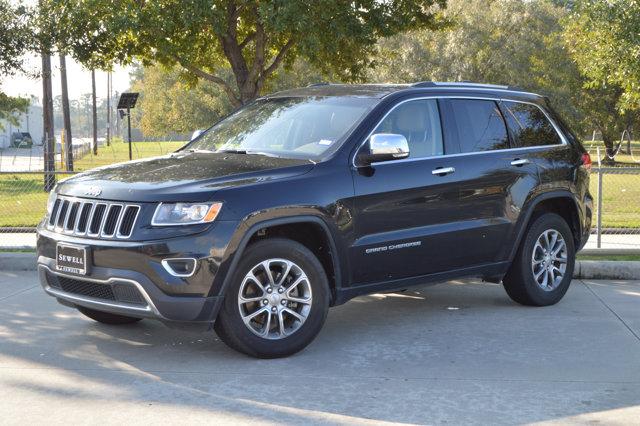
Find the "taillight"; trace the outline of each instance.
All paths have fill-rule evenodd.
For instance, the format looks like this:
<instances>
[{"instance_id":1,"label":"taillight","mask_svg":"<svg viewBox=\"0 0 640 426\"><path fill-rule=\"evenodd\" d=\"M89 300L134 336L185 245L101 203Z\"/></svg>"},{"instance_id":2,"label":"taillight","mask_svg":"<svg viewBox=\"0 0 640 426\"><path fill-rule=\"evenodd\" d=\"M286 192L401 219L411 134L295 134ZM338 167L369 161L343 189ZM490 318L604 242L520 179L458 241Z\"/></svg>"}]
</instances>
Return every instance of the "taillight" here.
<instances>
[{"instance_id":1,"label":"taillight","mask_svg":"<svg viewBox=\"0 0 640 426\"><path fill-rule=\"evenodd\" d=\"M586 169L590 170L592 166L592 161L589 153L583 153L581 157L582 163L582 164Z\"/></svg>"}]
</instances>

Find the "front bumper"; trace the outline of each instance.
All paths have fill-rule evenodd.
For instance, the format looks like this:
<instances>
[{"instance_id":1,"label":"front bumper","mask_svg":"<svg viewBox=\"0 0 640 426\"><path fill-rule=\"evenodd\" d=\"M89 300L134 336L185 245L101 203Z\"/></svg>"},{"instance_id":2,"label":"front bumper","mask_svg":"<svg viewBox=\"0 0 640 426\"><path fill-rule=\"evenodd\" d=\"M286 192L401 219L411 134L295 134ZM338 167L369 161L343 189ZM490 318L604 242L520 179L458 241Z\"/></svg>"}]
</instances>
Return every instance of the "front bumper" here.
<instances>
[{"instance_id":1,"label":"front bumper","mask_svg":"<svg viewBox=\"0 0 640 426\"><path fill-rule=\"evenodd\" d=\"M41 283L45 291L65 305L78 306L133 317L158 319L170 326L208 328L212 326L222 302L219 283L224 274L218 274L227 243L223 236L234 229L233 224L223 224L209 232L184 237L144 242L127 242L96 240L73 237L41 229L37 231L38 269ZM88 246L88 262L90 266L87 276L56 270L55 251L58 242ZM197 260L195 274L183 277L171 275L162 265L163 258L189 257Z\"/></svg>"},{"instance_id":2,"label":"front bumper","mask_svg":"<svg viewBox=\"0 0 640 426\"><path fill-rule=\"evenodd\" d=\"M38 257L38 270L41 284L46 292L68 306L81 306L105 312L140 318L150 318L160 320L170 326L208 328L212 326L222 298L218 296L212 297L191 297L166 295L146 277L132 271L93 267L91 277L73 275L56 271L53 259ZM129 287L128 294L137 295L126 300L110 294L117 294L115 289ZM79 290L79 286L92 289L89 291ZM102 289L95 290L96 286Z\"/></svg>"}]
</instances>

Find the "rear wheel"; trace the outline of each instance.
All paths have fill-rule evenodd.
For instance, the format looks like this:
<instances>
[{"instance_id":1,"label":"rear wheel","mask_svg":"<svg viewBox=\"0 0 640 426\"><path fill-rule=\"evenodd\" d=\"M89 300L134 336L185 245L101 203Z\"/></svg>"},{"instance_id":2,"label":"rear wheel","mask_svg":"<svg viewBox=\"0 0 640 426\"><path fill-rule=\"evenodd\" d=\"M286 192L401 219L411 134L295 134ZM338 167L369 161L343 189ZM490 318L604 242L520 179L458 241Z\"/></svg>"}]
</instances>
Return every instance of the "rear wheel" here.
<instances>
[{"instance_id":1,"label":"rear wheel","mask_svg":"<svg viewBox=\"0 0 640 426\"><path fill-rule=\"evenodd\" d=\"M562 217L553 213L545 213L535 219L527 231L510 268L503 280L504 288L512 300L525 305L538 306L545 306L557 303L564 295L568 289L572 278L575 260L575 251L573 235L568 225Z\"/></svg>"},{"instance_id":2,"label":"rear wheel","mask_svg":"<svg viewBox=\"0 0 640 426\"><path fill-rule=\"evenodd\" d=\"M225 301L215 324L215 330L222 340L231 347L248 355L261 358L274 358L288 356L301 350L311 342L321 329L327 314L329 303L329 291L327 278L323 268L319 261L309 249L294 241L283 239L269 239L252 244L244 253L228 289L225 294Z\"/></svg>"},{"instance_id":3,"label":"rear wheel","mask_svg":"<svg viewBox=\"0 0 640 426\"><path fill-rule=\"evenodd\" d=\"M141 318L130 317L99 311L84 307L78 306L76 307L81 313L90 318L98 322L111 325L117 325L128 324L137 322L141 320Z\"/></svg>"}]
</instances>

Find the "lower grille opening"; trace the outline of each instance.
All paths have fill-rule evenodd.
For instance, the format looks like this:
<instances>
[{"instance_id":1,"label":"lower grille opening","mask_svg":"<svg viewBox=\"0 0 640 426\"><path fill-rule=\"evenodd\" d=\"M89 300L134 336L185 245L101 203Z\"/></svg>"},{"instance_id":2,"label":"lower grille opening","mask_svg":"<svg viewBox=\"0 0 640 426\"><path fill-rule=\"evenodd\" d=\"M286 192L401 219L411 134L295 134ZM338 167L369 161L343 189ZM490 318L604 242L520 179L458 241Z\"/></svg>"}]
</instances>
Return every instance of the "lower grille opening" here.
<instances>
[{"instance_id":1,"label":"lower grille opening","mask_svg":"<svg viewBox=\"0 0 640 426\"><path fill-rule=\"evenodd\" d=\"M114 284L113 287L113 291L117 300L123 302L135 304L146 304L145 301L140 293L137 288L132 285L128 284Z\"/></svg>"},{"instance_id":2,"label":"lower grille opening","mask_svg":"<svg viewBox=\"0 0 640 426\"><path fill-rule=\"evenodd\" d=\"M138 305L146 305L146 302L139 290L134 285L127 283L114 281L114 284L98 283L86 280L59 276L47 272L47 282L53 288L58 289L71 294L88 297L101 300L114 301Z\"/></svg>"}]
</instances>

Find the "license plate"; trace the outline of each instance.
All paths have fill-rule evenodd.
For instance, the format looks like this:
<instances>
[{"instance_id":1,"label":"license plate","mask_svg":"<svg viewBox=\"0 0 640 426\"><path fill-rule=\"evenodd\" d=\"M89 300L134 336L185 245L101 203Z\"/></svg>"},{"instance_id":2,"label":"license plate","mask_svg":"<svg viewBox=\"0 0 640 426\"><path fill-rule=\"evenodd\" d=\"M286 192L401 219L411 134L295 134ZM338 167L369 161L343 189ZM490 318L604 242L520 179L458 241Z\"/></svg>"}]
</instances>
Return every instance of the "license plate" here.
<instances>
[{"instance_id":1,"label":"license plate","mask_svg":"<svg viewBox=\"0 0 640 426\"><path fill-rule=\"evenodd\" d=\"M56 249L56 269L60 271L68 272L82 275L86 274L88 269L87 260L87 248L83 246L78 246L58 243Z\"/></svg>"}]
</instances>

